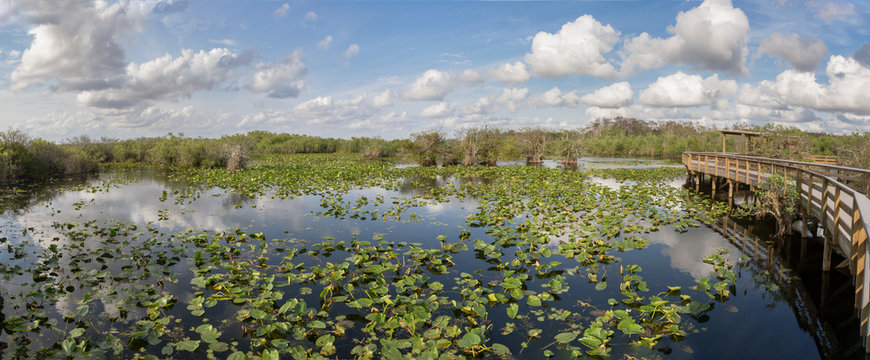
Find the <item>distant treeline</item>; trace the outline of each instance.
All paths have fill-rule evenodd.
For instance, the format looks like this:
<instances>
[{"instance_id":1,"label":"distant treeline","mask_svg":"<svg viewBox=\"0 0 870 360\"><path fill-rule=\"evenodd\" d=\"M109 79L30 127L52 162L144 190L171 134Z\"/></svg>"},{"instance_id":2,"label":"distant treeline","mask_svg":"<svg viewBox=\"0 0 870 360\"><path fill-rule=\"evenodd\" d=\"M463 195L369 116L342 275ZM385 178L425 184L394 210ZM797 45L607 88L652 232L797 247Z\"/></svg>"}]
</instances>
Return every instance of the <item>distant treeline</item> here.
<instances>
[{"instance_id":1,"label":"distant treeline","mask_svg":"<svg viewBox=\"0 0 870 360\"><path fill-rule=\"evenodd\" d=\"M80 136L58 144L30 137L18 129L0 130L0 184L95 172L100 163L140 163L171 167L200 168L223 167L234 170L244 167L248 157L263 154L326 153L355 153L366 159L400 158L426 166L441 164L491 165L504 160L525 160L531 163L540 163L544 158L557 159L568 164L574 163L579 156L623 156L678 159L683 151L721 151L721 134L714 129L683 122L649 122L631 118L618 117L594 121L584 128L560 130L533 128L510 130L486 127L466 128L451 135L434 129L413 134L407 139L389 140L361 137L343 139L258 131L218 138L191 138L179 135L121 140ZM870 134L865 132L846 135L816 134L779 126L740 129L764 133L763 140L753 140L752 153L765 156L797 160L808 160L813 155L838 156L842 165L870 168ZM729 151L743 151L745 139L738 136L729 136L726 141Z\"/></svg>"}]
</instances>

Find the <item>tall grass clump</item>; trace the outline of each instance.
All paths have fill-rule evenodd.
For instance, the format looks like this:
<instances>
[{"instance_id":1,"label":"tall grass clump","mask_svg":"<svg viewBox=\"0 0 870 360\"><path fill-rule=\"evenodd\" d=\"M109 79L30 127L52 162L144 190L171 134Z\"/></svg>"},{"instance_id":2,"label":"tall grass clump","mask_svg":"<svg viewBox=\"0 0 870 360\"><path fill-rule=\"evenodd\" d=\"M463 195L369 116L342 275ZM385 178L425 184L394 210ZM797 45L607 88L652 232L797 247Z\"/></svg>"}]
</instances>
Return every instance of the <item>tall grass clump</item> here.
<instances>
[{"instance_id":1,"label":"tall grass clump","mask_svg":"<svg viewBox=\"0 0 870 360\"><path fill-rule=\"evenodd\" d=\"M62 146L40 139L33 139L21 130L15 129L0 131L0 183L6 184L24 181L35 181L44 180L52 177L85 174L97 171L97 162L90 157L86 149L68 146Z\"/></svg>"}]
</instances>

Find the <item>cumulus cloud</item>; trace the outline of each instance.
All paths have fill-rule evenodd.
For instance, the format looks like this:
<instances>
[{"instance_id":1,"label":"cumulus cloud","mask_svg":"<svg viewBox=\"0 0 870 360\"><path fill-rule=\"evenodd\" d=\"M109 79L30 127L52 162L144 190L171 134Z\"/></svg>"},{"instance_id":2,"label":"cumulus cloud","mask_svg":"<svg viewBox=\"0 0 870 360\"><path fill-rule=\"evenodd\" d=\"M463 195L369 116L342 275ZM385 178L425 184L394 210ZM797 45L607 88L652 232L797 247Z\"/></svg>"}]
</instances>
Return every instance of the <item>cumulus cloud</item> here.
<instances>
[{"instance_id":1,"label":"cumulus cloud","mask_svg":"<svg viewBox=\"0 0 870 360\"><path fill-rule=\"evenodd\" d=\"M498 81L507 84L516 84L525 82L530 79L530 75L527 69L526 64L520 61L518 61L513 64L506 63L499 66L495 69L489 71L489 76Z\"/></svg>"},{"instance_id":2,"label":"cumulus cloud","mask_svg":"<svg viewBox=\"0 0 870 360\"><path fill-rule=\"evenodd\" d=\"M250 56L238 55L225 48L217 48L207 52L203 51L196 52L188 49L182 50L181 56L174 58L168 54L162 57L140 64L132 63L127 66L121 83L114 87L80 92L77 96L78 104L99 108L118 109L128 108L146 100L177 100L182 97L189 96L195 91L211 89L231 75L235 67L246 64L250 61Z\"/></svg>"},{"instance_id":3,"label":"cumulus cloud","mask_svg":"<svg viewBox=\"0 0 870 360\"><path fill-rule=\"evenodd\" d=\"M413 82L404 94L405 98L413 100L442 100L449 92L453 90L454 84L452 77L449 73L444 72L434 69L430 69L425 72Z\"/></svg>"},{"instance_id":4,"label":"cumulus cloud","mask_svg":"<svg viewBox=\"0 0 870 360\"><path fill-rule=\"evenodd\" d=\"M333 40L333 36L329 35L322 40L317 44L318 47L324 49L329 49Z\"/></svg>"},{"instance_id":5,"label":"cumulus cloud","mask_svg":"<svg viewBox=\"0 0 870 360\"><path fill-rule=\"evenodd\" d=\"M463 107L462 112L466 115L481 115L486 114L490 112L493 105L493 101L491 97L480 97L473 103L467 106Z\"/></svg>"},{"instance_id":6,"label":"cumulus cloud","mask_svg":"<svg viewBox=\"0 0 870 360\"><path fill-rule=\"evenodd\" d=\"M618 82L611 85L601 88L590 94L584 95L579 100L589 106L593 106L603 108L617 108L626 106L632 103L634 94L628 82Z\"/></svg>"},{"instance_id":7,"label":"cumulus cloud","mask_svg":"<svg viewBox=\"0 0 870 360\"><path fill-rule=\"evenodd\" d=\"M345 58L348 59L358 54L360 50L360 47L356 44L354 43L349 45L345 52Z\"/></svg>"},{"instance_id":8,"label":"cumulus cloud","mask_svg":"<svg viewBox=\"0 0 870 360\"><path fill-rule=\"evenodd\" d=\"M505 107L509 112L513 113L517 111L518 107L523 100L525 100L528 95L528 88L506 88L500 96L496 99L496 103L501 105Z\"/></svg>"},{"instance_id":9,"label":"cumulus cloud","mask_svg":"<svg viewBox=\"0 0 870 360\"><path fill-rule=\"evenodd\" d=\"M306 119L309 125L322 124L335 124L357 119L364 119L370 117L374 114L373 110L365 101L367 97L365 93L356 97L340 100L335 100L330 96L318 97L299 104L294 108L293 113L298 117Z\"/></svg>"},{"instance_id":10,"label":"cumulus cloud","mask_svg":"<svg viewBox=\"0 0 870 360\"><path fill-rule=\"evenodd\" d=\"M125 54L119 42L123 36L140 30L155 4L119 2L115 3L75 1L60 2L50 1L23 1L9 4L10 15L34 25L28 32L32 39L30 45L22 54L20 63L11 74L13 88L19 90L41 85L54 78L61 90L90 90L110 86L117 76L124 74Z\"/></svg>"},{"instance_id":11,"label":"cumulus cloud","mask_svg":"<svg viewBox=\"0 0 870 360\"><path fill-rule=\"evenodd\" d=\"M558 87L555 86L539 96L533 98L530 102L533 106L540 107L569 107L574 108L580 103L580 99L575 90L564 94Z\"/></svg>"},{"instance_id":12,"label":"cumulus cloud","mask_svg":"<svg viewBox=\"0 0 870 360\"><path fill-rule=\"evenodd\" d=\"M452 113L454 109L445 101L443 101L425 108L421 111L420 115L424 117L430 117L428 118L437 117L443 117L448 115Z\"/></svg>"},{"instance_id":13,"label":"cumulus cloud","mask_svg":"<svg viewBox=\"0 0 870 360\"><path fill-rule=\"evenodd\" d=\"M667 30L674 35L665 39L652 37L645 32L625 42L623 50L623 59L621 71L626 74L632 73L637 69L647 70L663 66L667 63L674 64L685 64L711 70L724 71L734 74L747 75L748 71L745 65L745 59L748 53L747 44L750 27L747 16L740 9L733 7L730 0L706 0L696 8L677 14L676 24Z\"/></svg>"},{"instance_id":14,"label":"cumulus cloud","mask_svg":"<svg viewBox=\"0 0 870 360\"><path fill-rule=\"evenodd\" d=\"M379 108L391 106L393 105L393 99L394 95L391 90L388 89L374 96L372 100L372 106Z\"/></svg>"},{"instance_id":15,"label":"cumulus cloud","mask_svg":"<svg viewBox=\"0 0 870 360\"><path fill-rule=\"evenodd\" d=\"M288 14L290 7L289 3L285 3L281 5L281 6L274 10L274 14L279 17L286 17Z\"/></svg>"},{"instance_id":16,"label":"cumulus cloud","mask_svg":"<svg viewBox=\"0 0 870 360\"><path fill-rule=\"evenodd\" d=\"M870 68L870 43L865 42L852 56L854 59L864 66Z\"/></svg>"},{"instance_id":17,"label":"cumulus cloud","mask_svg":"<svg viewBox=\"0 0 870 360\"><path fill-rule=\"evenodd\" d=\"M286 56L281 62L258 63L255 68L254 79L250 86L251 90L258 92L263 92L268 93L268 97L279 98L297 97L304 88L304 83L300 78L308 71L301 57L301 52L297 50Z\"/></svg>"},{"instance_id":18,"label":"cumulus cloud","mask_svg":"<svg viewBox=\"0 0 870 360\"><path fill-rule=\"evenodd\" d=\"M789 34L773 33L762 40L758 52L773 56L777 56L782 58L792 65L796 70L807 72L815 70L826 56L828 49L823 40L816 40L807 36L802 37L793 33Z\"/></svg>"},{"instance_id":19,"label":"cumulus cloud","mask_svg":"<svg viewBox=\"0 0 870 360\"><path fill-rule=\"evenodd\" d=\"M463 107L462 112L466 115L483 115L497 112L504 109L512 113L516 113L527 97L529 92L527 88L505 88L500 95L481 97L473 103L467 106Z\"/></svg>"},{"instance_id":20,"label":"cumulus cloud","mask_svg":"<svg viewBox=\"0 0 870 360\"><path fill-rule=\"evenodd\" d=\"M646 89L641 92L638 99L642 104L658 107L686 107L710 105L723 98L735 95L737 90L737 83L733 80L719 80L718 73L706 78L696 75L690 75L682 72L678 72L664 77L660 77Z\"/></svg>"},{"instance_id":21,"label":"cumulus cloud","mask_svg":"<svg viewBox=\"0 0 870 360\"><path fill-rule=\"evenodd\" d=\"M470 85L478 84L483 82L483 77L477 72L471 69L467 69L455 77L460 83Z\"/></svg>"},{"instance_id":22,"label":"cumulus cloud","mask_svg":"<svg viewBox=\"0 0 870 360\"><path fill-rule=\"evenodd\" d=\"M824 84L817 82L814 74L788 70L778 75L775 81L763 81L759 83L758 87L779 97L785 104L806 107L816 110L830 112L842 112L861 115L870 114L870 92L866 91L870 86L870 69L861 65L857 60L838 55L830 56L826 69L828 83Z\"/></svg>"},{"instance_id":23,"label":"cumulus cloud","mask_svg":"<svg viewBox=\"0 0 870 360\"><path fill-rule=\"evenodd\" d=\"M426 71L415 80L403 93L403 98L411 100L443 100L446 95L453 91L456 87L472 85L479 83L482 79L478 73L472 70L467 70L459 74L453 74L434 69L431 69Z\"/></svg>"},{"instance_id":24,"label":"cumulus cloud","mask_svg":"<svg viewBox=\"0 0 870 360\"><path fill-rule=\"evenodd\" d=\"M533 37L531 51L524 58L525 62L529 64L536 75L556 78L570 74L581 74L607 78L615 77L617 73L614 67L605 57L619 40L620 33L609 25L603 25L590 15L584 15L571 22L564 24L557 33L539 32Z\"/></svg>"}]
</instances>

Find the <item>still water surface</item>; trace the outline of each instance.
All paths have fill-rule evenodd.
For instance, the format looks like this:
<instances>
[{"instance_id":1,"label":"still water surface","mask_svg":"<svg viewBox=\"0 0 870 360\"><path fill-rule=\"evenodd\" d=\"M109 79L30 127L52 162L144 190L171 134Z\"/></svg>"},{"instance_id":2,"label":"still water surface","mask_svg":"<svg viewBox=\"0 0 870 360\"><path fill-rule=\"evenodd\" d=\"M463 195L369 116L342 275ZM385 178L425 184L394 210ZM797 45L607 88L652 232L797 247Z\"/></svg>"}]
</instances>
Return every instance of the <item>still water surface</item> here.
<instances>
[{"instance_id":1,"label":"still water surface","mask_svg":"<svg viewBox=\"0 0 870 360\"><path fill-rule=\"evenodd\" d=\"M640 265L650 289L663 289L667 286L693 287L700 278L710 276L711 266L700 261L718 248L729 248L732 261L744 253L751 259L736 266L739 277L730 300L721 303L712 301L713 309L696 317L685 316L692 331L681 341L664 340L654 349L640 352L614 339L613 358L623 358L625 352L637 357L673 359L772 359L861 358L864 350L857 344L858 323L846 309L851 288L841 289L849 280L838 272L821 277L817 257L800 253L800 240L768 241L769 224L726 220L711 226L700 225L681 232L669 226L643 235L651 243L644 249L617 253L622 263ZM137 225L140 231L150 227L158 237L193 229L197 232L220 232L240 228L249 233L263 233L266 239L285 239L289 248L297 240L315 243L326 237L340 240L381 238L393 242L419 242L424 247L439 247L438 235L458 240L463 232L470 232L470 239L492 239L483 228L468 227L466 220L478 206L476 201L455 199L412 209L420 221L341 219L321 215L321 198L312 195L283 200L269 196L252 197L218 189L200 189L194 198L174 198L173 193L188 186L169 180L162 172L151 170L110 172L88 182L90 186L106 185L99 191L45 187L6 195L0 222L0 235L6 239L0 248L0 263L7 266L20 265L25 268L36 265L36 256L55 246L62 248L70 245L67 232L56 224L81 223ZM162 281L163 289L178 297L178 304L167 311L188 327L196 327L201 322L182 306L195 297L189 254L180 254L181 260L169 262L168 271L175 274L175 281ZM594 291L585 277L568 278L569 292L560 295L561 306L581 311L578 303L606 304L608 298L617 297L620 291L613 286L604 291ZM75 312L83 294L99 290L70 282L76 289L44 308L67 332L76 326L63 323L62 315ZM505 335L492 331L492 341L508 345L517 358L539 358L549 340L529 341L528 348L521 350L517 343L528 340L523 331ZM432 277L450 279L463 271L497 279L497 273L485 271L493 266L469 251L457 253L450 274ZM124 317L135 320L147 316L143 308L106 300L90 307L90 314L99 318ZM2 310L8 318L21 311L9 298L27 287L28 276L8 275L0 289L7 300ZM396 191L377 188L356 189L345 195L345 199L384 197L390 199L413 196L419 189L409 186ZM581 166L662 166L634 160L609 162L588 158ZM237 307L224 301L208 311L209 318L234 318ZM224 339L236 339L251 335L230 324L222 329ZM492 311L489 319L497 330L509 320L501 309ZM45 330L32 340L51 346L57 339ZM315 307L319 300L316 290L311 294L294 294ZM7 332L0 335L9 356L14 340ZM593 179L613 188L628 185L601 178ZM810 254L818 250L818 244L812 240L806 245ZM348 354L352 345L341 345L337 355ZM153 274L142 283L152 283L163 275ZM345 255L337 251L329 261L340 261ZM85 247L99 248L102 244L86 241ZM109 260L108 271L122 271ZM567 354L556 350L556 358L567 358ZM118 357L130 357L129 347ZM458 179L437 179L441 184ZM136 287L135 282L118 286ZM206 356L201 350L193 358ZM251 350L240 344L239 351ZM608 270L618 272L613 264Z\"/></svg>"}]
</instances>

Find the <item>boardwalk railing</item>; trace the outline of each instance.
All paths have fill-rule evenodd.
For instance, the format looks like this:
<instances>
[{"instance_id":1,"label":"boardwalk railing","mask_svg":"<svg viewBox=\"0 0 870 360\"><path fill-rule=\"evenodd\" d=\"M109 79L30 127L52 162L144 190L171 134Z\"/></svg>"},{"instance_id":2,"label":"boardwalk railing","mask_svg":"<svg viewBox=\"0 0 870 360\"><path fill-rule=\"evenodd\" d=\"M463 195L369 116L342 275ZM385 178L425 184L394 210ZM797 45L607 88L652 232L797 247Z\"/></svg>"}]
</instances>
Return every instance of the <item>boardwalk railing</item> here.
<instances>
[{"instance_id":1,"label":"boardwalk railing","mask_svg":"<svg viewBox=\"0 0 870 360\"><path fill-rule=\"evenodd\" d=\"M800 195L800 204L803 218L802 235L807 236L807 218L815 218L826 231L823 254L823 270L830 270L831 252L835 250L844 256L851 272L855 286L855 305L860 311L861 334L864 339L865 349L870 352L870 288L870 277L865 273L870 267L870 249L867 245L870 211L870 202L866 195L870 190L870 171L839 166L800 162L724 153L685 152L681 157L689 176L696 177L703 175L725 180L731 191L739 182L754 187L764 187L767 179L776 174L788 177L797 188Z\"/></svg>"}]
</instances>

